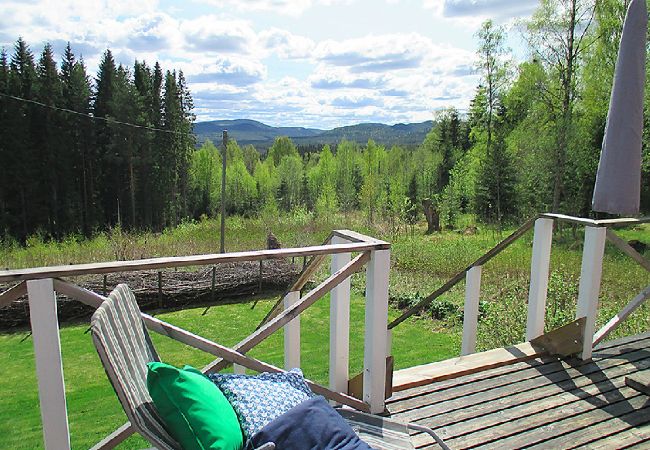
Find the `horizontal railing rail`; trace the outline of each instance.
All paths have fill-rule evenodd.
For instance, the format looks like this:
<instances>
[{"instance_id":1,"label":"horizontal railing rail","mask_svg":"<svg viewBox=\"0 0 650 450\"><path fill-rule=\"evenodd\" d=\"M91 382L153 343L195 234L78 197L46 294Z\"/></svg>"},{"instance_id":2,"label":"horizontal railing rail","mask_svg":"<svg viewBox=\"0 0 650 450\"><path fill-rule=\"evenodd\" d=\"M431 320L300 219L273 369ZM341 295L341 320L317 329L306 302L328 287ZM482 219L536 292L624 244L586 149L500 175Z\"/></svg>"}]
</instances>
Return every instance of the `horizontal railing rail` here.
<instances>
[{"instance_id":1,"label":"horizontal railing rail","mask_svg":"<svg viewBox=\"0 0 650 450\"><path fill-rule=\"evenodd\" d=\"M581 218L562 214L552 213L542 213L538 216L554 219L561 221L579 224L587 226L598 227L607 227L626 226L646 223L650 222L650 216L638 218L629 218L597 219Z\"/></svg>"},{"instance_id":2,"label":"horizontal railing rail","mask_svg":"<svg viewBox=\"0 0 650 450\"><path fill-rule=\"evenodd\" d=\"M372 241L331 245L325 245L296 248L290 248L201 255L170 257L82 264L6 270L0 271L0 283L47 278L52 278L146 270L196 266L247 261L255 261L302 256L329 255L354 251L358 252L370 250L383 250L391 248L389 243L373 240Z\"/></svg>"}]
</instances>

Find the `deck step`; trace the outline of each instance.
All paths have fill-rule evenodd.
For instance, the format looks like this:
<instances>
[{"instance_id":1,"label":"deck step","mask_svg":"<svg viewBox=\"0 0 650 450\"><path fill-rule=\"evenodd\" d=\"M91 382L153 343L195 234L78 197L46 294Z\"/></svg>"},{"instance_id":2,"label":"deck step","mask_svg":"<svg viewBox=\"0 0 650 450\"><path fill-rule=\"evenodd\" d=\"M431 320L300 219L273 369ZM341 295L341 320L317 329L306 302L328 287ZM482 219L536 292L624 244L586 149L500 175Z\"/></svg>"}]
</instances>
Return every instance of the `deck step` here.
<instances>
[{"instance_id":1,"label":"deck step","mask_svg":"<svg viewBox=\"0 0 650 450\"><path fill-rule=\"evenodd\" d=\"M628 386L640 392L650 396L650 369L641 371L633 375L628 376L625 381Z\"/></svg>"},{"instance_id":2,"label":"deck step","mask_svg":"<svg viewBox=\"0 0 650 450\"><path fill-rule=\"evenodd\" d=\"M394 392L466 375L519 362L536 358L545 355L546 351L542 347L528 342L505 348L500 348L433 363L417 366L395 371L393 375L393 388Z\"/></svg>"}]
</instances>

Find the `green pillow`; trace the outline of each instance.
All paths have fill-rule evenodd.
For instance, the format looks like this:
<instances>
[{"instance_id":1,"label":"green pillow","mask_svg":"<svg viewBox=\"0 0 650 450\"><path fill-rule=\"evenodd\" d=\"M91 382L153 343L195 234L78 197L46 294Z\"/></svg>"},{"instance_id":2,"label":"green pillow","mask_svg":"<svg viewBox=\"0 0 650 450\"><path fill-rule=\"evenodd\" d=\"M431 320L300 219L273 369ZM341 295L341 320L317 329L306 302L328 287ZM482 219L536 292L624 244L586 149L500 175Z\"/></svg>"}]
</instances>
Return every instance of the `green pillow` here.
<instances>
[{"instance_id":1,"label":"green pillow","mask_svg":"<svg viewBox=\"0 0 650 450\"><path fill-rule=\"evenodd\" d=\"M231 406L217 386L198 370L188 365L181 369L160 362L150 362L148 366L147 384L148 390L159 413L163 419L171 436L180 443L184 450L240 450L243 446L243 437L237 417Z\"/></svg>"}]
</instances>

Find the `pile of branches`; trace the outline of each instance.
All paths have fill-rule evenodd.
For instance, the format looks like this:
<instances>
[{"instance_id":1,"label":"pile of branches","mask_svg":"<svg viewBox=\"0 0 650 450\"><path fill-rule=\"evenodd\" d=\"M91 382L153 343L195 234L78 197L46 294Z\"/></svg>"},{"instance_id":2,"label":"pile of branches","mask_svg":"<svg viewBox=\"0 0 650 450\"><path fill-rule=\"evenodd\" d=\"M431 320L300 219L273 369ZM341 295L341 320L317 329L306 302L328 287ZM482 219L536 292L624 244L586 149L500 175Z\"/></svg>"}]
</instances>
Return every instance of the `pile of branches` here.
<instances>
[{"instance_id":1,"label":"pile of branches","mask_svg":"<svg viewBox=\"0 0 650 450\"><path fill-rule=\"evenodd\" d=\"M297 278L302 268L302 261L295 263L281 259L258 262L225 263L196 270L174 269L117 273L87 277L79 277L72 281L89 290L106 295L116 286L123 283L128 284L135 294L142 311L154 311L170 309L182 309L187 307L242 302L257 296L282 292ZM23 297L0 309L0 329L9 329L29 325L29 309L27 299ZM60 322L79 320L89 317L92 313L93 309L75 300L58 295L58 316ZM6 290L11 285L0 285L0 291Z\"/></svg>"}]
</instances>

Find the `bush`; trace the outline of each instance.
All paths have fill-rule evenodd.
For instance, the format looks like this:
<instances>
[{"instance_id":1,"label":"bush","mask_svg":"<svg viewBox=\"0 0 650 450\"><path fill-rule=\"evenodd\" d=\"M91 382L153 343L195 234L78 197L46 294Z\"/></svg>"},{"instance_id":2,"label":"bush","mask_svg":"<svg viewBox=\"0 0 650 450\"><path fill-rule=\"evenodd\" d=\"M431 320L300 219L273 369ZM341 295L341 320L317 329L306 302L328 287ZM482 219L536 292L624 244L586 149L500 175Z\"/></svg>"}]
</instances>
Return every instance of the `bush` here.
<instances>
[{"instance_id":1,"label":"bush","mask_svg":"<svg viewBox=\"0 0 650 450\"><path fill-rule=\"evenodd\" d=\"M459 307L449 300L443 298L434 300L426 307L417 313L419 316L427 315L436 320L457 320L459 317L462 321L462 313ZM394 304L399 310L405 310L417 304L425 298L419 293L408 293L390 297L390 302Z\"/></svg>"},{"instance_id":2,"label":"bush","mask_svg":"<svg viewBox=\"0 0 650 450\"><path fill-rule=\"evenodd\" d=\"M402 294L395 296L390 296L389 301L394 304L397 308L401 310L405 310L416 304L424 298L418 293L405 293L407 294Z\"/></svg>"},{"instance_id":3,"label":"bush","mask_svg":"<svg viewBox=\"0 0 650 450\"><path fill-rule=\"evenodd\" d=\"M455 319L462 318L462 314L459 307L455 304L448 300L444 299L436 299L430 304L429 309L432 319L439 320Z\"/></svg>"}]
</instances>

